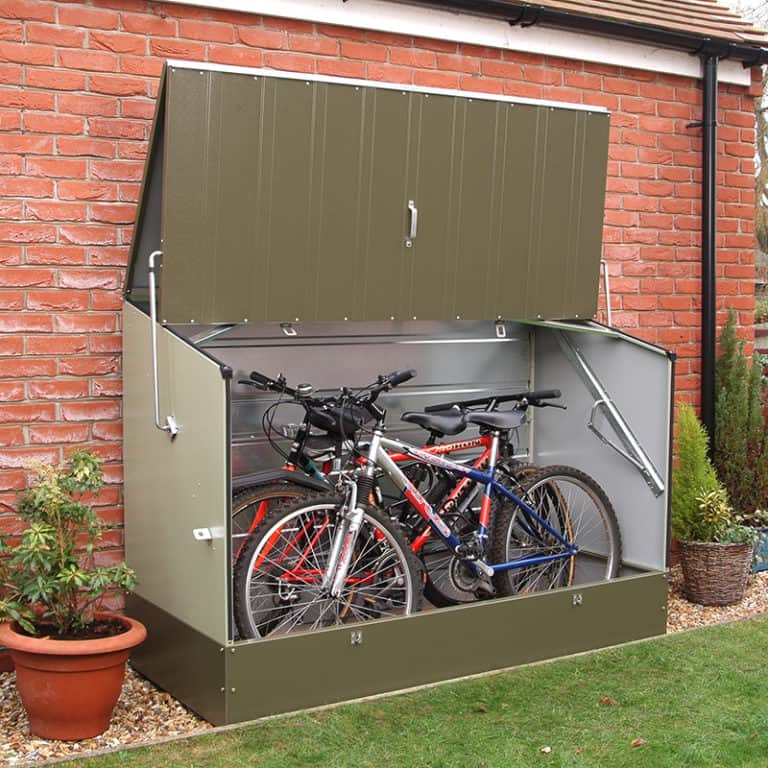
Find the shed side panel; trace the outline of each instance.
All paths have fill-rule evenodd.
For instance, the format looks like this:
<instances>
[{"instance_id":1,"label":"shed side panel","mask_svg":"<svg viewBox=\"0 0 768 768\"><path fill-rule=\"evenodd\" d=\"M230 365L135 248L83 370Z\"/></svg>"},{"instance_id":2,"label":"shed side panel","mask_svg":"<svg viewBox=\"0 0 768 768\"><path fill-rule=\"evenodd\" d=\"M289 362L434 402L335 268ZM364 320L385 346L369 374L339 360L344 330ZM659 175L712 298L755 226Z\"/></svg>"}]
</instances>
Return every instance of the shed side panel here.
<instances>
[{"instance_id":1,"label":"shed side panel","mask_svg":"<svg viewBox=\"0 0 768 768\"><path fill-rule=\"evenodd\" d=\"M191 531L196 528L220 529L223 538L227 524L229 484L226 382L222 378L218 365L166 330L159 329L161 419L171 413L178 421L180 432L174 441L154 426L150 336L150 318L129 303L124 304L124 363L125 543L127 563L137 571L138 583L135 593L221 645L228 640L228 587L230 572L226 538L198 542Z\"/></svg>"}]
</instances>

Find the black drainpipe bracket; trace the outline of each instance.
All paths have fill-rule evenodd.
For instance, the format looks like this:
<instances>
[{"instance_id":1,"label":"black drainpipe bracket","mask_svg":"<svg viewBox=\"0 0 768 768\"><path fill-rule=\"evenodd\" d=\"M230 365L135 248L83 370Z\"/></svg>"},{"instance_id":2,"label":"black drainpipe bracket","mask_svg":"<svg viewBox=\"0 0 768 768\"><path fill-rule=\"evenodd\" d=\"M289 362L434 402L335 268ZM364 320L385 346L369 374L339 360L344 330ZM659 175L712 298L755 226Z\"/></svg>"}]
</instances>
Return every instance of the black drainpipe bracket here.
<instances>
[{"instance_id":1,"label":"black drainpipe bracket","mask_svg":"<svg viewBox=\"0 0 768 768\"><path fill-rule=\"evenodd\" d=\"M536 25L539 21L540 13L540 7L535 7L527 4L519 7L519 13L513 18L508 20L508 24L511 26L519 26L524 28Z\"/></svg>"},{"instance_id":2,"label":"black drainpipe bracket","mask_svg":"<svg viewBox=\"0 0 768 768\"><path fill-rule=\"evenodd\" d=\"M689 122L685 127L689 129L693 129L711 127L717 128L719 124L716 120L710 121L698 120L700 121Z\"/></svg>"}]
</instances>

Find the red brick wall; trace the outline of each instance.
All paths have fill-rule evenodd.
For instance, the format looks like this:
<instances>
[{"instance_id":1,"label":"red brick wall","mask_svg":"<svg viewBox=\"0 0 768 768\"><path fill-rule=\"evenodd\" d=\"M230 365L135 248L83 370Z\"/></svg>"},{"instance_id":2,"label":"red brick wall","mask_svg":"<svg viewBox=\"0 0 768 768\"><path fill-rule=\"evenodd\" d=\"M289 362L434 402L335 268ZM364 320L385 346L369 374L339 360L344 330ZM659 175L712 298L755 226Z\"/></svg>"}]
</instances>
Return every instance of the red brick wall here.
<instances>
[{"instance_id":1,"label":"red brick wall","mask_svg":"<svg viewBox=\"0 0 768 768\"><path fill-rule=\"evenodd\" d=\"M699 383L701 130L687 125L701 118L700 83L686 78L445 42L139 0L0 0L0 457L0 501L11 503L26 480L26 463L31 460L59 461L75 448L87 447L103 456L110 483L99 499L102 516L113 526L104 558L119 556L121 541L121 442L120 295L159 75L165 57L170 57L600 105L613 112L604 241L612 282L613 324L678 352L677 390L695 402ZM753 96L743 87L721 87L719 121L718 288L721 301L739 310L748 324L753 303ZM13 515L0 513L0 532L16 527Z\"/></svg>"}]
</instances>

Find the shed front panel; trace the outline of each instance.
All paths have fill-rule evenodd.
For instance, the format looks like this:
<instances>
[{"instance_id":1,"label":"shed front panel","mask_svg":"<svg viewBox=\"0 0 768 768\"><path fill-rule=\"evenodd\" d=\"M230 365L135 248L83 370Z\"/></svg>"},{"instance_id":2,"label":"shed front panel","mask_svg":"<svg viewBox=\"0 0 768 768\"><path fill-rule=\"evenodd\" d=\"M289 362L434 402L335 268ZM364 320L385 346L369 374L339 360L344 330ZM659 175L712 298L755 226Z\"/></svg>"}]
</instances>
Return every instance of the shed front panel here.
<instances>
[{"instance_id":1,"label":"shed front panel","mask_svg":"<svg viewBox=\"0 0 768 768\"><path fill-rule=\"evenodd\" d=\"M227 322L487 318L590 317L596 311L609 119L605 112L442 93L427 93L346 82L267 76L261 71L218 71L171 65L159 96L167 101L164 115L163 262L161 320L168 322Z\"/></svg>"}]
</instances>

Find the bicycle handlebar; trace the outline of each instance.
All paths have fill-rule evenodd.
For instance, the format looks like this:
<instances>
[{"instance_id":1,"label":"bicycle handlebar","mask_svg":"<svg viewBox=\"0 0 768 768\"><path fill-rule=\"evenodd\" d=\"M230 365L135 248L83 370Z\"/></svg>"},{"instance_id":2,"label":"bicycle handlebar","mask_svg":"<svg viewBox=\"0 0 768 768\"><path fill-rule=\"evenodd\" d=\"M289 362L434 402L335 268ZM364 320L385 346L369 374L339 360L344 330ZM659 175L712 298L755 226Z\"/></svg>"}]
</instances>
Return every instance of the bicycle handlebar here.
<instances>
[{"instance_id":1,"label":"bicycle handlebar","mask_svg":"<svg viewBox=\"0 0 768 768\"><path fill-rule=\"evenodd\" d=\"M558 398L562 396L561 390L556 389L550 390L536 390L504 395L493 395L475 399L460 401L454 401L427 406L424 411L429 413L449 410L453 408L463 409L481 405L490 405L491 403L518 402L525 400L530 405L536 406L555 405L540 401Z\"/></svg>"},{"instance_id":2,"label":"bicycle handlebar","mask_svg":"<svg viewBox=\"0 0 768 768\"><path fill-rule=\"evenodd\" d=\"M319 405L334 403L346 398L360 405L372 405L380 394L402 384L416 376L416 371L412 369L402 371L395 371L378 377L377 383L365 388L366 396L352 396L347 390L343 390L341 396L333 396L325 398L310 398L300 393L300 387L289 387L281 374L276 380L253 370L249 375L249 379L239 379L238 383L244 384L267 390L283 393L297 400Z\"/></svg>"}]
</instances>

